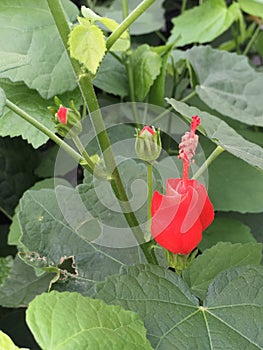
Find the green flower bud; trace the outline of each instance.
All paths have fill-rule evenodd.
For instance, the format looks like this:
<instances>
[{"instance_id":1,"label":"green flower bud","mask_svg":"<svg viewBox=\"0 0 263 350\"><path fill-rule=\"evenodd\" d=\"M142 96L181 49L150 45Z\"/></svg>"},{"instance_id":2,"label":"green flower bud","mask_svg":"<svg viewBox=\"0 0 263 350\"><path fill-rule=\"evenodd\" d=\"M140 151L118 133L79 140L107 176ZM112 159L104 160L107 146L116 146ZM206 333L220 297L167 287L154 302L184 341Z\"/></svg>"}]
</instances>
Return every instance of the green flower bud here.
<instances>
[{"instance_id":1,"label":"green flower bud","mask_svg":"<svg viewBox=\"0 0 263 350\"><path fill-rule=\"evenodd\" d=\"M157 131L154 127L145 126L142 130L136 129L136 135L135 150L138 157L138 158L148 162L151 162L157 159L160 155L162 149L161 142L160 132L159 128Z\"/></svg>"}]
</instances>

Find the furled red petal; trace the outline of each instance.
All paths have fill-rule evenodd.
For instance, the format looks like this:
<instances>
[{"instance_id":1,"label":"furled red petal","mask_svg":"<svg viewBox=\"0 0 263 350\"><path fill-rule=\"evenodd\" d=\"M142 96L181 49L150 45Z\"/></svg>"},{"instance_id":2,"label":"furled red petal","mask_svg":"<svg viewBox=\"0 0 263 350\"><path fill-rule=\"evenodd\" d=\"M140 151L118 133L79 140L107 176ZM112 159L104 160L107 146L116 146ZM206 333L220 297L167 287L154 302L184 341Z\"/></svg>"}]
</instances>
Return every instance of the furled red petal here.
<instances>
[{"instance_id":1,"label":"furled red petal","mask_svg":"<svg viewBox=\"0 0 263 350\"><path fill-rule=\"evenodd\" d=\"M160 245L176 254L187 254L193 250L202 239L202 231L212 222L214 215L213 207L208 197L205 187L196 180L189 180L184 184L182 179L169 179L167 182L167 195L162 195L158 192L155 192L152 201L152 216L151 231L154 238Z\"/></svg>"}]
</instances>

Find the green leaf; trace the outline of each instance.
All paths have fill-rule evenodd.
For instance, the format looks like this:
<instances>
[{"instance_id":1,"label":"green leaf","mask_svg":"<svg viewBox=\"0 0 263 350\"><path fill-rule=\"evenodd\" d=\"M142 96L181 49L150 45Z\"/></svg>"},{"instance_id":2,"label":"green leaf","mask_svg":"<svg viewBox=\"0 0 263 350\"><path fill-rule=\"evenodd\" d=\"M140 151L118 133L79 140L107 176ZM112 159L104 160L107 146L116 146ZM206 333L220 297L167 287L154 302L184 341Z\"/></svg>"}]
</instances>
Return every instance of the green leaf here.
<instances>
[{"instance_id":1,"label":"green leaf","mask_svg":"<svg viewBox=\"0 0 263 350\"><path fill-rule=\"evenodd\" d=\"M263 148L253 143L248 141L239 135L235 130L228 126L225 122L214 116L206 112L201 111L197 108L189 106L187 104L177 101L173 99L166 99L169 104L171 104L174 109L185 117L190 118L194 115L198 114L201 119L201 125L200 132L206 136L213 142L218 145L222 147L230 153L243 160L253 166L263 169Z\"/></svg>"},{"instance_id":2,"label":"green leaf","mask_svg":"<svg viewBox=\"0 0 263 350\"><path fill-rule=\"evenodd\" d=\"M9 138L0 138L0 162L1 166L0 177L0 208L9 215L12 216L19 199L27 188L31 187L37 178L33 174L33 170L37 163L38 155L26 142L18 138L13 140Z\"/></svg>"},{"instance_id":3,"label":"green leaf","mask_svg":"<svg viewBox=\"0 0 263 350\"><path fill-rule=\"evenodd\" d=\"M54 276L54 273L43 273L39 276L36 275L34 268L26 264L18 257L16 257L10 272L9 276L5 278L2 285L0 287L0 305L6 307L18 307L25 306L37 295L43 292L48 290L50 283Z\"/></svg>"},{"instance_id":4,"label":"green leaf","mask_svg":"<svg viewBox=\"0 0 263 350\"><path fill-rule=\"evenodd\" d=\"M9 274L11 268L13 264L13 260L11 256L6 256L8 257L0 257L0 286L2 285L5 279Z\"/></svg>"},{"instance_id":5,"label":"green leaf","mask_svg":"<svg viewBox=\"0 0 263 350\"><path fill-rule=\"evenodd\" d=\"M81 24L75 27L71 33L70 32L69 41L70 53L72 57L76 59L83 64L89 71L95 75L100 63L105 55L106 49L105 39L104 38L103 33L100 28L95 25L91 24L89 20L79 18L79 22L81 19Z\"/></svg>"},{"instance_id":6,"label":"green leaf","mask_svg":"<svg viewBox=\"0 0 263 350\"><path fill-rule=\"evenodd\" d=\"M18 214L20 210L20 206L19 203L15 210L15 214L12 219L12 222L10 226L8 238L8 244L11 245L16 245L21 248L23 249L24 248L20 241L20 239L22 235L22 233L18 218ZM51 178L49 179L45 179L41 181L36 182L30 189L31 190L37 190L45 188L54 188L55 186L62 185L69 185L69 182L65 180L62 178Z\"/></svg>"},{"instance_id":7,"label":"green leaf","mask_svg":"<svg viewBox=\"0 0 263 350\"><path fill-rule=\"evenodd\" d=\"M6 97L3 89L0 86L0 116L2 115L6 102Z\"/></svg>"},{"instance_id":8,"label":"green leaf","mask_svg":"<svg viewBox=\"0 0 263 350\"><path fill-rule=\"evenodd\" d=\"M248 243L242 244L240 243L232 244L228 242L219 242L214 246L206 250L194 260L193 264L190 267L183 271L183 277L188 284L193 294L202 300L205 298L209 285L216 276L221 272L227 269L235 266L254 265L259 265L262 258L262 244L258 243Z\"/></svg>"},{"instance_id":9,"label":"green leaf","mask_svg":"<svg viewBox=\"0 0 263 350\"><path fill-rule=\"evenodd\" d=\"M11 3L7 0L2 0L0 4L0 20L1 24L0 35L0 41L1 51L7 54L11 53L14 55L27 55L30 63L5 72L1 73L1 77L8 78L15 82L23 81L29 88L35 89L45 98L50 98L55 95L61 94L66 91L73 90L76 86L76 79L64 46L59 35L53 19L48 7L47 1L35 0L28 0L22 4L19 0L15 0ZM79 11L69 0L63 0L62 4L66 12L69 22L75 20ZM10 18L12 18L12 26L10 26Z\"/></svg>"},{"instance_id":10,"label":"green leaf","mask_svg":"<svg viewBox=\"0 0 263 350\"><path fill-rule=\"evenodd\" d=\"M0 51L0 73L19 67L29 64L29 59L27 55L24 55L11 52L4 52Z\"/></svg>"},{"instance_id":11,"label":"green leaf","mask_svg":"<svg viewBox=\"0 0 263 350\"><path fill-rule=\"evenodd\" d=\"M218 242L221 241L225 242L238 243L244 243L257 242L251 233L249 226L246 225L239 221L235 219L222 217L216 217L211 225L204 231L202 240L198 246L198 248L202 251L208 248L210 248Z\"/></svg>"},{"instance_id":12,"label":"green leaf","mask_svg":"<svg viewBox=\"0 0 263 350\"><path fill-rule=\"evenodd\" d=\"M243 11L252 15L257 16L263 18L263 1L261 0L238 0L240 7Z\"/></svg>"},{"instance_id":13,"label":"green leaf","mask_svg":"<svg viewBox=\"0 0 263 350\"><path fill-rule=\"evenodd\" d=\"M90 9L85 7L86 6L81 6L81 11L84 17L94 21L98 21L102 24L112 32L120 25L116 21L110 18L98 16L97 14ZM125 31L114 44L111 48L110 50L113 51L125 51L129 49L130 45L130 39L129 35L127 31Z\"/></svg>"},{"instance_id":14,"label":"green leaf","mask_svg":"<svg viewBox=\"0 0 263 350\"><path fill-rule=\"evenodd\" d=\"M263 211L263 172L253 167L241 160L226 152L223 152L209 167L209 196L216 210L227 211L237 211L243 213L251 213L256 212L258 213Z\"/></svg>"},{"instance_id":15,"label":"green leaf","mask_svg":"<svg viewBox=\"0 0 263 350\"><path fill-rule=\"evenodd\" d=\"M188 51L186 55L194 69L198 77L199 85L196 86L196 91L199 97L211 108L229 117L250 125L254 125L263 126L262 110L263 108L263 96L261 87L263 83L263 73L257 72L250 66L247 57L234 53L230 53L223 50L218 50L214 49L209 46L199 47L195 47Z\"/></svg>"},{"instance_id":16,"label":"green leaf","mask_svg":"<svg viewBox=\"0 0 263 350\"><path fill-rule=\"evenodd\" d=\"M149 342L146 338L146 331L140 318L133 312L124 310L118 306L110 306L99 300L95 300L84 297L76 293L64 293L52 292L37 297L30 304L26 313L26 320L36 340L42 348L51 350L61 348L65 350L69 350L75 347L79 349L94 350L100 350L110 348L117 350L127 349L132 350L139 348L143 350L148 350L152 349ZM65 320L70 320L70 322L65 322Z\"/></svg>"},{"instance_id":17,"label":"green leaf","mask_svg":"<svg viewBox=\"0 0 263 350\"><path fill-rule=\"evenodd\" d=\"M16 346L15 345L11 339L8 335L4 333L0 330L0 350L29 350L24 348L23 349Z\"/></svg>"},{"instance_id":18,"label":"green leaf","mask_svg":"<svg viewBox=\"0 0 263 350\"><path fill-rule=\"evenodd\" d=\"M248 350L261 349L263 345L262 335L263 331L262 316L263 300L262 296L263 276L263 267L237 267L221 273L209 287L208 295L204 306L199 306L196 298L192 296L185 282L173 272L157 266L145 265L122 268L119 275L109 277L106 281L97 284L97 298L101 298L108 303L122 306L139 314L143 320L147 330L147 335L154 349L163 350L174 349L172 350L192 349L209 350L214 349L223 350L228 349L235 350L240 348Z\"/></svg>"},{"instance_id":19,"label":"green leaf","mask_svg":"<svg viewBox=\"0 0 263 350\"><path fill-rule=\"evenodd\" d=\"M261 321L263 313L263 300L262 296L263 290L263 267L245 267L245 266L226 271L220 274L210 286L208 295L204 303L204 308L203 312L205 313L212 344L220 344L220 349L246 349L250 350L263 348L263 326ZM212 328L216 330L216 332L212 332Z\"/></svg>"},{"instance_id":20,"label":"green leaf","mask_svg":"<svg viewBox=\"0 0 263 350\"><path fill-rule=\"evenodd\" d=\"M141 256L140 248L131 239L131 232L126 230L127 224L121 230L116 227L116 223L108 213L107 209L100 214L101 204L96 202L97 197L91 192L82 187L81 194L70 187L58 186L55 191L50 189L44 189L37 191L27 191L20 202L19 222L23 234L21 241L27 250L35 252L45 261L42 267L58 266L66 259L73 259L75 274L64 273L65 287L70 281L73 290L80 290L84 293L89 293L89 289L94 285L94 281L103 280L106 276L117 272L122 265L135 263L144 260ZM103 226L99 220L88 209L93 205L93 211L97 210L105 221ZM128 248L120 249L120 244L125 244L126 240L131 243ZM106 230L110 230L110 236L101 235L102 227Z\"/></svg>"},{"instance_id":21,"label":"green leaf","mask_svg":"<svg viewBox=\"0 0 263 350\"><path fill-rule=\"evenodd\" d=\"M125 97L129 95L129 90L126 70L124 66L115 58L109 54L104 57L104 58L99 69L97 74L93 82L95 86L108 93L120 96Z\"/></svg>"},{"instance_id":22,"label":"green leaf","mask_svg":"<svg viewBox=\"0 0 263 350\"><path fill-rule=\"evenodd\" d=\"M133 77L135 88L135 96L139 101L143 101L150 89L155 79L159 75L162 63L162 59L156 52L152 51L150 47L146 44L145 44L138 47L132 54Z\"/></svg>"},{"instance_id":23,"label":"green leaf","mask_svg":"<svg viewBox=\"0 0 263 350\"><path fill-rule=\"evenodd\" d=\"M237 20L240 14L240 10L238 4L234 2L228 9L224 0L206 0L201 6L197 6L185 12L172 20L174 26L168 41L170 44L176 40L176 46L178 47L193 43L201 43L210 42L216 38L224 32L231 26L233 22Z\"/></svg>"},{"instance_id":24,"label":"green leaf","mask_svg":"<svg viewBox=\"0 0 263 350\"><path fill-rule=\"evenodd\" d=\"M156 31L160 30L164 25L164 9L161 1L156 1L139 17L138 17L136 21L131 25L129 29L131 35L136 35L147 34ZM101 14L105 17L111 18L115 20L119 23L121 23L123 19L122 8L122 0L115 0L110 7L103 7L97 6L96 11ZM129 12L133 11L141 2L140 0L133 0L128 2Z\"/></svg>"}]
</instances>

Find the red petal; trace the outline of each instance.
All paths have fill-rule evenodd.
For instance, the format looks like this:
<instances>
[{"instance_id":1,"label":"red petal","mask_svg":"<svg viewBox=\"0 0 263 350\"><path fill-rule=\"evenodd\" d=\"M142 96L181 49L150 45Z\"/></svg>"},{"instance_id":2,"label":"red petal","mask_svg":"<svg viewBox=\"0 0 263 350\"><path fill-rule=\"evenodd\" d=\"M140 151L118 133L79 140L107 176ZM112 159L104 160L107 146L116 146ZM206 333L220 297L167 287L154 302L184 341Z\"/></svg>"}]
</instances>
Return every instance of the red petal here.
<instances>
[{"instance_id":1,"label":"red petal","mask_svg":"<svg viewBox=\"0 0 263 350\"><path fill-rule=\"evenodd\" d=\"M139 135L142 136L144 136L142 135L146 132L145 131L151 134L152 135L156 134L155 133L155 132L150 126L146 126L141 130Z\"/></svg>"},{"instance_id":2,"label":"red petal","mask_svg":"<svg viewBox=\"0 0 263 350\"><path fill-rule=\"evenodd\" d=\"M56 114L59 120L62 124L66 124L67 122L67 115L68 109L65 107L61 106L58 111L57 114Z\"/></svg>"}]
</instances>

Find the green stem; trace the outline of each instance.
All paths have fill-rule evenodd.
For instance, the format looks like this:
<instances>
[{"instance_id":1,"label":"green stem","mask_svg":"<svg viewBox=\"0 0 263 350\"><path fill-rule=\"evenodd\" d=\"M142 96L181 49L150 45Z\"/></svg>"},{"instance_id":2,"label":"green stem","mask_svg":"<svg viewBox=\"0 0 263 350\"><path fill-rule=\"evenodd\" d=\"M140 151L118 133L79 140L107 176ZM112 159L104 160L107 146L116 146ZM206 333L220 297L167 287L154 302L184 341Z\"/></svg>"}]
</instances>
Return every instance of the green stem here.
<instances>
[{"instance_id":1,"label":"green stem","mask_svg":"<svg viewBox=\"0 0 263 350\"><path fill-rule=\"evenodd\" d=\"M85 148L81 142L78 136L76 135L73 137L73 141L87 163L90 168L92 169L92 172L94 172L95 165L91 159Z\"/></svg>"},{"instance_id":2,"label":"green stem","mask_svg":"<svg viewBox=\"0 0 263 350\"><path fill-rule=\"evenodd\" d=\"M8 99L6 99L6 106L11 110L17 114L29 123L35 127L46 135L58 145L71 155L77 162L85 161L85 159L77 152L59 137L49 129L30 115L13 103Z\"/></svg>"},{"instance_id":3,"label":"green stem","mask_svg":"<svg viewBox=\"0 0 263 350\"><path fill-rule=\"evenodd\" d=\"M153 185L152 168L152 163L148 162L150 163L147 163L147 175L148 193L148 219L150 222L151 218L151 207L152 199Z\"/></svg>"},{"instance_id":4,"label":"green stem","mask_svg":"<svg viewBox=\"0 0 263 350\"><path fill-rule=\"evenodd\" d=\"M112 33L108 38L106 42L106 46L108 50L113 46L113 45L135 20L145 12L147 8L151 6L156 0L144 0L124 19L121 23ZM48 0L49 2L53 0Z\"/></svg>"},{"instance_id":5,"label":"green stem","mask_svg":"<svg viewBox=\"0 0 263 350\"><path fill-rule=\"evenodd\" d=\"M69 52L67 52L78 81L78 84L84 100L89 111L91 120L102 152L107 172L112 175L111 186L119 202L125 217L148 262L151 263L156 264L156 258L153 251L147 244L143 244L143 232L131 207L117 168L109 139L99 107L95 92L92 83L92 77L87 73L83 74L80 64L75 60L71 58ZM65 48L67 51L68 47L68 37L71 32L59 0L47 0L50 11L56 24ZM112 41L112 45L126 28L120 33L118 37L115 35ZM135 20L139 15L133 19Z\"/></svg>"},{"instance_id":6,"label":"green stem","mask_svg":"<svg viewBox=\"0 0 263 350\"><path fill-rule=\"evenodd\" d=\"M187 4L187 0L182 0L181 13L183 13L186 9Z\"/></svg>"},{"instance_id":7,"label":"green stem","mask_svg":"<svg viewBox=\"0 0 263 350\"><path fill-rule=\"evenodd\" d=\"M246 53L248 53L250 49L257 37L261 29L261 27L259 24L258 26L254 32L247 45L245 49L244 50L243 54L246 55L248 54Z\"/></svg>"},{"instance_id":8,"label":"green stem","mask_svg":"<svg viewBox=\"0 0 263 350\"><path fill-rule=\"evenodd\" d=\"M11 215L2 207L0 207L0 210L8 219L12 221L13 219Z\"/></svg>"},{"instance_id":9,"label":"green stem","mask_svg":"<svg viewBox=\"0 0 263 350\"><path fill-rule=\"evenodd\" d=\"M216 148L210 155L207 159L201 166L198 170L193 176L192 179L197 179L208 167L224 150L225 149L220 146L217 146Z\"/></svg>"},{"instance_id":10,"label":"green stem","mask_svg":"<svg viewBox=\"0 0 263 350\"><path fill-rule=\"evenodd\" d=\"M181 102L185 102L189 100L196 95L196 91L195 90L193 91L186 96L179 101Z\"/></svg>"},{"instance_id":11,"label":"green stem","mask_svg":"<svg viewBox=\"0 0 263 350\"><path fill-rule=\"evenodd\" d=\"M132 103L132 107L133 117L138 128L139 126L139 118L137 109L136 104L134 84L133 73L131 62L131 54L132 53L128 52L126 54L125 64L127 73L128 83L129 87L130 99Z\"/></svg>"},{"instance_id":12,"label":"green stem","mask_svg":"<svg viewBox=\"0 0 263 350\"><path fill-rule=\"evenodd\" d=\"M123 20L127 17L129 13L128 2L127 0L122 0L122 14Z\"/></svg>"}]
</instances>

